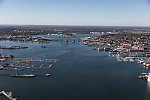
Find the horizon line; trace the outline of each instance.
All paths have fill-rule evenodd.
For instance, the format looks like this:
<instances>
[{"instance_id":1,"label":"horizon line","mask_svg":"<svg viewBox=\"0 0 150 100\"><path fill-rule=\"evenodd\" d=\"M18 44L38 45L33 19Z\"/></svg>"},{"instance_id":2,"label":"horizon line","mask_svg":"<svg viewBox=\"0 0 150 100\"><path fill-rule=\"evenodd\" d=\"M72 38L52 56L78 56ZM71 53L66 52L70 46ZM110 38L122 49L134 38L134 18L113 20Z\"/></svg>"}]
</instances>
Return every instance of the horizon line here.
<instances>
[{"instance_id":1,"label":"horizon line","mask_svg":"<svg viewBox=\"0 0 150 100\"><path fill-rule=\"evenodd\" d=\"M85 27L83 26L88 27L150 27L150 25L76 25L70 24L72 25L58 24L54 25L56 24L0 24L0 26L78 26Z\"/></svg>"}]
</instances>

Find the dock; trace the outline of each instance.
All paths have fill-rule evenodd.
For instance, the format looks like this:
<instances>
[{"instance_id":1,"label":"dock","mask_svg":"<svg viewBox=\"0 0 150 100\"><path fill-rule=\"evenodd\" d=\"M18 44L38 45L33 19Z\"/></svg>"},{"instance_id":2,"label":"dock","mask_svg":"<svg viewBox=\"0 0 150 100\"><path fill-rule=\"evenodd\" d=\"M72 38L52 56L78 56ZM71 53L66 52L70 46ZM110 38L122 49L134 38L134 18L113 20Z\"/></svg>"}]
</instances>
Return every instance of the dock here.
<instances>
[{"instance_id":1,"label":"dock","mask_svg":"<svg viewBox=\"0 0 150 100\"><path fill-rule=\"evenodd\" d=\"M13 98L12 93L13 92L8 92L1 90L0 93L0 95L4 95L6 97L10 100L19 100L17 98Z\"/></svg>"}]
</instances>

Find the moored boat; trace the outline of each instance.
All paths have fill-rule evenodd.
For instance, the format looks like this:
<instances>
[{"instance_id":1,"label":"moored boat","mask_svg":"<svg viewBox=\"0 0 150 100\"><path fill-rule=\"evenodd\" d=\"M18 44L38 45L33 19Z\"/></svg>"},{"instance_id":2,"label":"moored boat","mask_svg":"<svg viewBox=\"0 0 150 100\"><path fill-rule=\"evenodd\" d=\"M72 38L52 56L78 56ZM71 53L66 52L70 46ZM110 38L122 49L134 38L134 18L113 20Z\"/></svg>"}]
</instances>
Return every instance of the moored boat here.
<instances>
[{"instance_id":1,"label":"moored boat","mask_svg":"<svg viewBox=\"0 0 150 100\"><path fill-rule=\"evenodd\" d=\"M35 77L35 75L33 74L13 74L15 75L11 75L11 77Z\"/></svg>"},{"instance_id":2,"label":"moored boat","mask_svg":"<svg viewBox=\"0 0 150 100\"><path fill-rule=\"evenodd\" d=\"M142 73L139 77L139 79L150 81L150 73Z\"/></svg>"},{"instance_id":3,"label":"moored boat","mask_svg":"<svg viewBox=\"0 0 150 100\"><path fill-rule=\"evenodd\" d=\"M51 74L46 74L46 77L49 77L50 75Z\"/></svg>"}]
</instances>

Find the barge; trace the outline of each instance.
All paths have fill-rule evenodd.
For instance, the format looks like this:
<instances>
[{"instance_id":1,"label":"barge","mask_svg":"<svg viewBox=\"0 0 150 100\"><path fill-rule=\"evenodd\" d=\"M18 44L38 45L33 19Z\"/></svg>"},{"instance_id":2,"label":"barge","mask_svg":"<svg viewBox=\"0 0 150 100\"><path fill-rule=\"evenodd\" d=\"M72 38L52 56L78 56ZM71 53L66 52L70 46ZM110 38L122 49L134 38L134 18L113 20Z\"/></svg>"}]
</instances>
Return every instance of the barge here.
<instances>
[{"instance_id":1,"label":"barge","mask_svg":"<svg viewBox=\"0 0 150 100\"><path fill-rule=\"evenodd\" d=\"M15 75L11 75L11 77L35 77L35 75L33 74L13 74Z\"/></svg>"}]
</instances>

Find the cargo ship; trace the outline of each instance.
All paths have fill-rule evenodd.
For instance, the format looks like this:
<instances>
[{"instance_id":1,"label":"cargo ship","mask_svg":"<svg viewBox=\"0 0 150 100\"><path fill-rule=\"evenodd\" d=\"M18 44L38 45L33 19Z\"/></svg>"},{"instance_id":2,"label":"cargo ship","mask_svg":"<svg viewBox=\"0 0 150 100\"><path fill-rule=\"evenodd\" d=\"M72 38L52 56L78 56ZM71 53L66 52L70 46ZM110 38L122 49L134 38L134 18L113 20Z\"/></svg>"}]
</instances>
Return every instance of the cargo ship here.
<instances>
[{"instance_id":1,"label":"cargo ship","mask_svg":"<svg viewBox=\"0 0 150 100\"><path fill-rule=\"evenodd\" d=\"M11 77L35 77L35 75L33 74L13 74L15 75L11 75Z\"/></svg>"}]
</instances>

